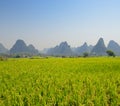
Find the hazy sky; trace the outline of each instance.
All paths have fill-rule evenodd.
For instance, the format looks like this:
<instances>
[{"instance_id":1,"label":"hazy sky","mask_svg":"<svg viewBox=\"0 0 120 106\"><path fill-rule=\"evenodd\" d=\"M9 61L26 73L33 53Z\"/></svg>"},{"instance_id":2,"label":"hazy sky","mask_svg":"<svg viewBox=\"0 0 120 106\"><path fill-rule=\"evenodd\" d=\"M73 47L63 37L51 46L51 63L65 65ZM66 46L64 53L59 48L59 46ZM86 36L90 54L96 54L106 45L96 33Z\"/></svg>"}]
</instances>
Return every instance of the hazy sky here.
<instances>
[{"instance_id":1,"label":"hazy sky","mask_svg":"<svg viewBox=\"0 0 120 106\"><path fill-rule=\"evenodd\" d=\"M63 41L67 41L72 47L76 47L81 45L85 42L88 42L88 44L96 44L97 40L101 37L103 37L107 46L108 42L108 41L112 39L116 41L120 44L120 0L0 0L0 43L2 43L5 47L10 48L11 48L14 43L15 43L17 39L22 39L28 44L32 43L36 48L40 49L52 47L58 44Z\"/></svg>"}]
</instances>

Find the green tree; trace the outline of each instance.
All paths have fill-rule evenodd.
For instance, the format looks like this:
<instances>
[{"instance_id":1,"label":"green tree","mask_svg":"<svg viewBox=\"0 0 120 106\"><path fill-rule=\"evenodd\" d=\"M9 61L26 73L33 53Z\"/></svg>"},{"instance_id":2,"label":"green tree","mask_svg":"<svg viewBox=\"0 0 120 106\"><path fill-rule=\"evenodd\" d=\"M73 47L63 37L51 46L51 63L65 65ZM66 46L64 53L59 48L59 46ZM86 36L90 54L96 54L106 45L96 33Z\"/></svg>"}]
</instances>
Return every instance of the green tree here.
<instances>
[{"instance_id":1,"label":"green tree","mask_svg":"<svg viewBox=\"0 0 120 106\"><path fill-rule=\"evenodd\" d=\"M83 57L88 57L89 55L89 53L85 52L84 54L83 52Z\"/></svg>"},{"instance_id":2,"label":"green tree","mask_svg":"<svg viewBox=\"0 0 120 106\"><path fill-rule=\"evenodd\" d=\"M108 50L105 52L109 55L107 56L111 56L115 57L115 53L113 51L109 50Z\"/></svg>"}]
</instances>

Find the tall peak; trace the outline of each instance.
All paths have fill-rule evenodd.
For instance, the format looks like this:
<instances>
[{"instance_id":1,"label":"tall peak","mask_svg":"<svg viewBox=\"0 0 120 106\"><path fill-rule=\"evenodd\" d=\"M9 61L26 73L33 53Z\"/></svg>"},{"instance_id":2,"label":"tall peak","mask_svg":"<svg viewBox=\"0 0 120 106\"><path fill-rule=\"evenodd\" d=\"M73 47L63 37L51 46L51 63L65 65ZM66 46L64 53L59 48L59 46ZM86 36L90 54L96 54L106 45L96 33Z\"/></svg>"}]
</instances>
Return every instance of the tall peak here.
<instances>
[{"instance_id":1,"label":"tall peak","mask_svg":"<svg viewBox=\"0 0 120 106\"><path fill-rule=\"evenodd\" d=\"M86 42L82 45L84 46L88 46Z\"/></svg>"},{"instance_id":2,"label":"tall peak","mask_svg":"<svg viewBox=\"0 0 120 106\"><path fill-rule=\"evenodd\" d=\"M92 51L92 54L99 55L106 55L106 50L107 50L105 46L103 38L100 38L97 43L94 47Z\"/></svg>"},{"instance_id":3,"label":"tall peak","mask_svg":"<svg viewBox=\"0 0 120 106\"><path fill-rule=\"evenodd\" d=\"M100 38L97 43L100 44L106 45L104 43L104 39L102 38Z\"/></svg>"},{"instance_id":4,"label":"tall peak","mask_svg":"<svg viewBox=\"0 0 120 106\"><path fill-rule=\"evenodd\" d=\"M22 45L26 46L26 44L23 40L19 39L18 39L15 44L15 45L19 44L17 45Z\"/></svg>"},{"instance_id":5,"label":"tall peak","mask_svg":"<svg viewBox=\"0 0 120 106\"><path fill-rule=\"evenodd\" d=\"M27 46L25 42L22 40L20 39L16 41L16 42L10 50L10 53L15 54L15 53L19 54L23 53L21 54L26 53L33 54L37 54L38 52L33 45L31 45Z\"/></svg>"},{"instance_id":6,"label":"tall peak","mask_svg":"<svg viewBox=\"0 0 120 106\"><path fill-rule=\"evenodd\" d=\"M61 42L60 45L68 45L67 41L63 41L65 42Z\"/></svg>"}]
</instances>

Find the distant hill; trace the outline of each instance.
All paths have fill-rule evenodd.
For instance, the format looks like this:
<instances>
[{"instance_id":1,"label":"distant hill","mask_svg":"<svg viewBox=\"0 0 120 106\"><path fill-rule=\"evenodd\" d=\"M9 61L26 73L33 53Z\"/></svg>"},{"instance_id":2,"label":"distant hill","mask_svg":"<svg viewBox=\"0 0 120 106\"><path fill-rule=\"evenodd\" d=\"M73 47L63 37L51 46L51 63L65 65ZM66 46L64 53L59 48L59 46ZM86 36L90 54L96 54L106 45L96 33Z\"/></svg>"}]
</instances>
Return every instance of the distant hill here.
<instances>
[{"instance_id":1,"label":"distant hill","mask_svg":"<svg viewBox=\"0 0 120 106\"><path fill-rule=\"evenodd\" d=\"M47 55L60 56L69 56L73 55L73 52L67 42L63 42L61 43L57 46L48 50L47 53Z\"/></svg>"},{"instance_id":2,"label":"distant hill","mask_svg":"<svg viewBox=\"0 0 120 106\"><path fill-rule=\"evenodd\" d=\"M9 51L3 46L4 45L0 43L0 53L7 53Z\"/></svg>"},{"instance_id":3,"label":"distant hill","mask_svg":"<svg viewBox=\"0 0 120 106\"><path fill-rule=\"evenodd\" d=\"M89 47L86 42L81 46L76 48L75 52L79 55L83 55L83 53L88 52L89 54L90 50L89 52Z\"/></svg>"},{"instance_id":4,"label":"distant hill","mask_svg":"<svg viewBox=\"0 0 120 106\"><path fill-rule=\"evenodd\" d=\"M33 45L31 45L27 46L25 42L22 40L17 40L16 42L10 50L10 53L13 54L25 54L23 53L30 54L37 54L38 52L39 51L35 49Z\"/></svg>"},{"instance_id":5,"label":"distant hill","mask_svg":"<svg viewBox=\"0 0 120 106\"><path fill-rule=\"evenodd\" d=\"M103 38L100 38L96 44L95 46L90 45L89 46L86 42L82 45L76 48L77 47L73 47L71 48L66 41L64 42L62 42L58 45L52 48L43 49L45 50L39 52L35 47L31 44L27 46L25 42L24 41L19 39L15 43L9 51L0 43L0 54L7 54L5 53L10 54L8 53L13 54L22 54L35 55L39 54L43 55L47 56L45 55L58 56L81 56L86 52L90 54L88 55L101 56L107 55L106 51L108 50L112 50L116 55L120 56L120 45L116 42L112 40L109 43L107 47L105 46Z\"/></svg>"},{"instance_id":6,"label":"distant hill","mask_svg":"<svg viewBox=\"0 0 120 106\"><path fill-rule=\"evenodd\" d=\"M28 46L28 51L33 54L38 54L40 52L31 44L29 45Z\"/></svg>"},{"instance_id":7,"label":"distant hill","mask_svg":"<svg viewBox=\"0 0 120 106\"><path fill-rule=\"evenodd\" d=\"M108 50L112 50L115 54L116 55L120 55L120 47L118 43L112 40L111 40L108 45L107 48Z\"/></svg>"},{"instance_id":8,"label":"distant hill","mask_svg":"<svg viewBox=\"0 0 120 106\"><path fill-rule=\"evenodd\" d=\"M28 50L27 46L23 40L17 40L16 42L10 50L10 53L27 53L28 51Z\"/></svg>"},{"instance_id":9,"label":"distant hill","mask_svg":"<svg viewBox=\"0 0 120 106\"><path fill-rule=\"evenodd\" d=\"M88 47L90 54L94 46L93 45L89 45Z\"/></svg>"},{"instance_id":10,"label":"distant hill","mask_svg":"<svg viewBox=\"0 0 120 106\"><path fill-rule=\"evenodd\" d=\"M106 52L107 48L105 46L103 38L100 38L97 43L93 48L91 52L92 55L106 55Z\"/></svg>"}]
</instances>

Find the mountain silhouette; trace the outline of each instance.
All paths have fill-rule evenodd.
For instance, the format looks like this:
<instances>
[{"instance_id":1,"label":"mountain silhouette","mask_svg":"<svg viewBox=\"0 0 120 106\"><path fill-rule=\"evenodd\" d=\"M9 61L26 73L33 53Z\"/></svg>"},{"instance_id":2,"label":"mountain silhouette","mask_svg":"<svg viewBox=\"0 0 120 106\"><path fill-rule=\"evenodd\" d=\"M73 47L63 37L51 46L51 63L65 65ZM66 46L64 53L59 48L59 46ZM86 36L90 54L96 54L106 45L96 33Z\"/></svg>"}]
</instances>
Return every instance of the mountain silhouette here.
<instances>
[{"instance_id":1,"label":"mountain silhouette","mask_svg":"<svg viewBox=\"0 0 120 106\"><path fill-rule=\"evenodd\" d=\"M107 48L105 46L103 38L100 38L97 43L93 48L91 52L92 55L106 55L106 52Z\"/></svg>"},{"instance_id":2,"label":"mountain silhouette","mask_svg":"<svg viewBox=\"0 0 120 106\"><path fill-rule=\"evenodd\" d=\"M0 53L7 53L9 51L2 45L4 44L0 43Z\"/></svg>"},{"instance_id":3,"label":"mountain silhouette","mask_svg":"<svg viewBox=\"0 0 120 106\"><path fill-rule=\"evenodd\" d=\"M107 48L108 50L112 50L115 54L116 55L120 55L120 47L118 43L112 40L111 40L108 45Z\"/></svg>"},{"instance_id":4,"label":"mountain silhouette","mask_svg":"<svg viewBox=\"0 0 120 106\"><path fill-rule=\"evenodd\" d=\"M23 53L32 54L37 54L38 52L34 47L33 45L29 45L28 47L24 41L19 39L19 40L16 41L16 42L10 50L10 53L13 54L25 54Z\"/></svg>"},{"instance_id":5,"label":"mountain silhouette","mask_svg":"<svg viewBox=\"0 0 120 106\"><path fill-rule=\"evenodd\" d=\"M112 50L115 54L116 55L120 56L120 46L117 42L113 41L114 40L109 41L109 43L106 49L106 46L105 46L103 38L100 38L96 44L95 46L89 45L88 47L88 44L86 42L82 45L76 48L77 47L73 47L71 48L66 41L64 42L62 42L58 45L52 48L43 49L45 50L40 52L40 53L48 55L57 56L76 56L81 55L81 56L86 52L93 56L93 55L98 56L107 55L106 52L108 50ZM0 43L0 54L7 54L5 53L10 54L8 53L13 54L26 54L35 55L39 54L39 51L31 44L27 46L25 42L22 40L20 39L15 42L15 43L9 51Z\"/></svg>"},{"instance_id":6,"label":"mountain silhouette","mask_svg":"<svg viewBox=\"0 0 120 106\"><path fill-rule=\"evenodd\" d=\"M89 52L89 47L86 42L81 46L76 48L75 52L79 55L83 55L83 53L88 52L89 54L90 50Z\"/></svg>"},{"instance_id":7,"label":"mountain silhouette","mask_svg":"<svg viewBox=\"0 0 120 106\"><path fill-rule=\"evenodd\" d=\"M28 44L28 49L30 53L34 54L38 54L39 51L31 44L29 46Z\"/></svg>"},{"instance_id":8,"label":"mountain silhouette","mask_svg":"<svg viewBox=\"0 0 120 106\"><path fill-rule=\"evenodd\" d=\"M66 41L59 44L59 45L55 47L48 50L47 53L48 55L59 56L69 56L73 55L73 53L70 47Z\"/></svg>"}]
</instances>

